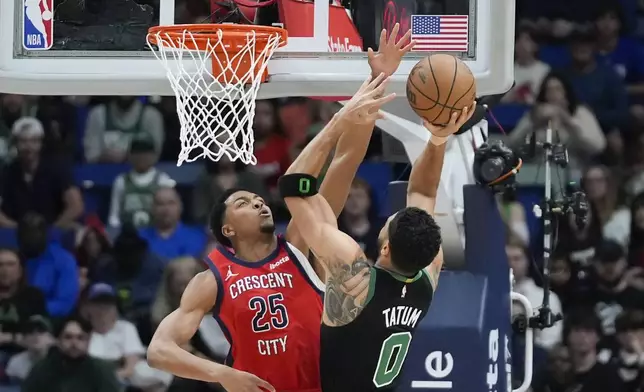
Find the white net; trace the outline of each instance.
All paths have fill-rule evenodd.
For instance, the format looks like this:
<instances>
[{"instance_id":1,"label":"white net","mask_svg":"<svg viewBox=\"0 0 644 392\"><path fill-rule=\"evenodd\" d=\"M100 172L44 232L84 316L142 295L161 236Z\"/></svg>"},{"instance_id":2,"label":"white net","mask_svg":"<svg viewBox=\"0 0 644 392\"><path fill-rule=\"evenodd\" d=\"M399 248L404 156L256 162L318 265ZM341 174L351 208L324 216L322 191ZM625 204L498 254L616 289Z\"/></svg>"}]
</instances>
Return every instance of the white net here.
<instances>
[{"instance_id":1,"label":"white net","mask_svg":"<svg viewBox=\"0 0 644 392\"><path fill-rule=\"evenodd\" d=\"M283 40L279 32L261 33L251 30L236 33L236 40L227 39L226 30L220 29L206 34L184 28L183 32L166 33L162 31L148 34L148 44L157 58L162 62L177 99L177 110L181 126L180 138L182 146L177 165L205 158L217 161L225 155L232 161L239 160L246 164L256 164L256 159L253 153L254 137L252 129L255 112L255 100L269 59Z\"/></svg>"}]
</instances>

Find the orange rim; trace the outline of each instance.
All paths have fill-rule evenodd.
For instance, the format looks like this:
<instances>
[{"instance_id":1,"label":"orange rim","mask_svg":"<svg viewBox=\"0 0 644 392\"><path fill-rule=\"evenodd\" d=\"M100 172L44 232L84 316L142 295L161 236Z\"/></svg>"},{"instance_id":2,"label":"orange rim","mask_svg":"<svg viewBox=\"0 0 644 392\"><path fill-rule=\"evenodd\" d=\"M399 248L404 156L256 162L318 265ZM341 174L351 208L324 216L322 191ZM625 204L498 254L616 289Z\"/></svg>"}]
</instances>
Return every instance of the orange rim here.
<instances>
[{"instance_id":1,"label":"orange rim","mask_svg":"<svg viewBox=\"0 0 644 392\"><path fill-rule=\"evenodd\" d=\"M158 45L158 38L157 34L160 34L162 39L169 39L186 50L207 50L210 39L219 37L219 32L223 33L222 37L224 42L231 45L230 50L234 50L234 47L245 46L248 32L254 31L256 44L260 44L259 49L263 49L262 43L266 42L277 33L280 35L280 42L278 47L284 46L287 42L288 35L286 30L279 27L252 25L230 24L178 24L180 25L157 26L153 27L148 30L148 40L151 44ZM185 32L190 32L191 35L190 39L185 40Z\"/></svg>"}]
</instances>

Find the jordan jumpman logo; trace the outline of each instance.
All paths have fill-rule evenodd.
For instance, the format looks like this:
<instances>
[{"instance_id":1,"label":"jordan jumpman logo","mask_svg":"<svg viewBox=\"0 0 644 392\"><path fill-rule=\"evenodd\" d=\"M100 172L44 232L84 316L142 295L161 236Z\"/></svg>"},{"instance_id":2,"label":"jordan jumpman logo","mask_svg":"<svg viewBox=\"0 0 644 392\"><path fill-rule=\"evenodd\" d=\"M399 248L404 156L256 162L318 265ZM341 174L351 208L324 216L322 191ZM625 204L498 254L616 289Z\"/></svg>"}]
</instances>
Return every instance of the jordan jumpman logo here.
<instances>
[{"instance_id":1,"label":"jordan jumpman logo","mask_svg":"<svg viewBox=\"0 0 644 392\"><path fill-rule=\"evenodd\" d=\"M229 264L227 274L225 280L226 281L227 281L231 278L238 276L238 273L233 273L231 269L231 267Z\"/></svg>"}]
</instances>

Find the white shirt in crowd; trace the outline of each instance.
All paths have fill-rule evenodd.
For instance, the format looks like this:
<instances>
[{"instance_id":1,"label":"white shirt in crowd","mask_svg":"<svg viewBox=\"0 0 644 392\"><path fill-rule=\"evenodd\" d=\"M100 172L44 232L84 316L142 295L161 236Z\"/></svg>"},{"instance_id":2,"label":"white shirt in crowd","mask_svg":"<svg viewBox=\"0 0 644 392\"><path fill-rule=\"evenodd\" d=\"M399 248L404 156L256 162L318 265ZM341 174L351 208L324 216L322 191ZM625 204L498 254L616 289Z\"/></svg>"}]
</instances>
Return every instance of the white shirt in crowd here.
<instances>
[{"instance_id":1,"label":"white shirt in crowd","mask_svg":"<svg viewBox=\"0 0 644 392\"><path fill-rule=\"evenodd\" d=\"M112 329L103 334L92 332L88 351L90 356L109 361L117 361L127 356L135 355L140 357L140 361L136 364L132 377L126 380L130 385L140 388L147 388L156 385L170 385L173 377L171 374L155 369L149 367L145 359L146 348L143 345L135 325L128 321L124 320L118 320Z\"/></svg>"},{"instance_id":2,"label":"white shirt in crowd","mask_svg":"<svg viewBox=\"0 0 644 392\"><path fill-rule=\"evenodd\" d=\"M35 362L34 356L28 351L23 351L11 357L8 363L5 371L8 377L20 380L24 380L27 376L31 370Z\"/></svg>"},{"instance_id":3,"label":"white shirt in crowd","mask_svg":"<svg viewBox=\"0 0 644 392\"><path fill-rule=\"evenodd\" d=\"M541 307L543 301L544 289L536 285L533 279L526 278L521 281L514 284L514 291L525 296L528 300L534 309ZM549 349L562 341L563 327L562 321L557 321L552 327L541 330L535 330L535 344L545 349ZM561 303L556 293L550 292L550 307L553 314L563 314Z\"/></svg>"},{"instance_id":4,"label":"white shirt in crowd","mask_svg":"<svg viewBox=\"0 0 644 392\"><path fill-rule=\"evenodd\" d=\"M126 356L135 355L145 356L146 351L140 339L137 329L131 322L124 320L118 320L115 324L113 328L104 334L92 332L89 344L89 354L93 357L103 359L109 361L117 361Z\"/></svg>"}]
</instances>

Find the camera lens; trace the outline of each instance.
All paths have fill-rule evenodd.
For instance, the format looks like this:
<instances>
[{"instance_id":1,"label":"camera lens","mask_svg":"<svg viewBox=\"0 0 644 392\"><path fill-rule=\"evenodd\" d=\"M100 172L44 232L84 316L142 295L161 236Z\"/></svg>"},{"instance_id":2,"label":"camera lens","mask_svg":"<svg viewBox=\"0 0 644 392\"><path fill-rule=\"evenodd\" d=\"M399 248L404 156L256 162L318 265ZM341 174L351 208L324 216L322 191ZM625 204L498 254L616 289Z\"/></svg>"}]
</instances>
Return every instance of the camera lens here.
<instances>
[{"instance_id":1,"label":"camera lens","mask_svg":"<svg viewBox=\"0 0 644 392\"><path fill-rule=\"evenodd\" d=\"M504 164L504 160L500 157L494 157L486 160L482 163L481 168L481 176L485 182L491 182L499 178L503 173Z\"/></svg>"}]
</instances>

